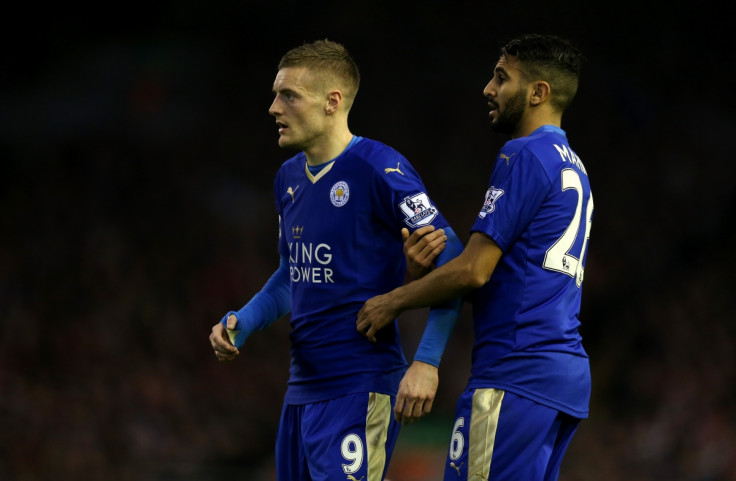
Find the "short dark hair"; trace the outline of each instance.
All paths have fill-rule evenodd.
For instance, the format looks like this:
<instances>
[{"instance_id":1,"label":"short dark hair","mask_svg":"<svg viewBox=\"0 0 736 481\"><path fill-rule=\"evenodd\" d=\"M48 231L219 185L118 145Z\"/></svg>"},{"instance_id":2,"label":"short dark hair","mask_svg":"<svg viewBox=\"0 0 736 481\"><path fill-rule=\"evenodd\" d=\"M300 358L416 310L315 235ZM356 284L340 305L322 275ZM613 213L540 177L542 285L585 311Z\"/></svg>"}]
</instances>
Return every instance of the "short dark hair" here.
<instances>
[{"instance_id":1,"label":"short dark hair","mask_svg":"<svg viewBox=\"0 0 736 481\"><path fill-rule=\"evenodd\" d=\"M549 83L552 91L551 98L552 105L561 112L569 106L577 92L582 64L584 59L580 50L569 41L554 35L536 34L528 34L512 39L501 48L501 57L514 57L520 61L523 78L527 81L543 80Z\"/></svg>"},{"instance_id":2,"label":"short dark hair","mask_svg":"<svg viewBox=\"0 0 736 481\"><path fill-rule=\"evenodd\" d=\"M308 69L315 79L329 83L336 83L345 90L343 94L348 98L351 104L358 90L360 81L360 73L356 63L342 44L326 39L300 45L290 50L282 57L278 65L278 69L294 67L304 67Z\"/></svg>"}]
</instances>

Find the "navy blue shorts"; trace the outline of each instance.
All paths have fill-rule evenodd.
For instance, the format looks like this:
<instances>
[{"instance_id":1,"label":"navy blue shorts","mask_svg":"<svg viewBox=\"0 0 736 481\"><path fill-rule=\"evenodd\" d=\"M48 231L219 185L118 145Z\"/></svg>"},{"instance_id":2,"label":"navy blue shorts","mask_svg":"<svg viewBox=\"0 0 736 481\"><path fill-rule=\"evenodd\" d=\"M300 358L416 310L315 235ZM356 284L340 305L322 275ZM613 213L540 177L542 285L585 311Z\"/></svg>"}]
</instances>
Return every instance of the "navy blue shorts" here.
<instances>
[{"instance_id":1,"label":"navy blue shorts","mask_svg":"<svg viewBox=\"0 0 736 481\"><path fill-rule=\"evenodd\" d=\"M302 405L283 405L276 445L277 480L282 481L326 481L330 480L381 481L385 475L398 435L400 426L394 419L393 412L394 397L376 393L356 393L337 399Z\"/></svg>"},{"instance_id":2,"label":"navy blue shorts","mask_svg":"<svg viewBox=\"0 0 736 481\"><path fill-rule=\"evenodd\" d=\"M456 418L453 429L445 472L444 481L488 480L493 481L557 481L563 456L576 430L580 420L512 393L492 388L467 389L459 398L456 408Z\"/></svg>"}]
</instances>

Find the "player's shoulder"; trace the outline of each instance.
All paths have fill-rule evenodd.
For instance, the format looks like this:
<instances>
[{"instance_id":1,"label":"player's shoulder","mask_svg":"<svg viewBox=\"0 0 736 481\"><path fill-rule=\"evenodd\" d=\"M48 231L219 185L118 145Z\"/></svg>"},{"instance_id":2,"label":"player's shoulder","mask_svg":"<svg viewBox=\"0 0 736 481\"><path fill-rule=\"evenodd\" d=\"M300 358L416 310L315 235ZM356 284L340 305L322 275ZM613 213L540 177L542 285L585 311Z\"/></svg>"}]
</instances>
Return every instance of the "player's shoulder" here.
<instances>
[{"instance_id":1,"label":"player's shoulder","mask_svg":"<svg viewBox=\"0 0 736 481\"><path fill-rule=\"evenodd\" d=\"M565 132L558 127L546 126L537 130L530 135L509 141L503 148L499 157L509 157L515 153L520 158L528 159L537 163L546 169L558 167L565 161L560 153L568 152L572 153Z\"/></svg>"},{"instance_id":2,"label":"player's shoulder","mask_svg":"<svg viewBox=\"0 0 736 481\"><path fill-rule=\"evenodd\" d=\"M299 152L286 160L282 163L278 170L276 174L276 180L285 176L300 175L304 171L306 160L306 156L303 152Z\"/></svg>"},{"instance_id":3,"label":"player's shoulder","mask_svg":"<svg viewBox=\"0 0 736 481\"><path fill-rule=\"evenodd\" d=\"M283 190L284 185L294 181L295 178L299 178L304 175L304 171L306 162L306 156L302 151L285 160L279 167L275 175L273 183L276 190L279 191Z\"/></svg>"},{"instance_id":4,"label":"player's shoulder","mask_svg":"<svg viewBox=\"0 0 736 481\"><path fill-rule=\"evenodd\" d=\"M351 148L351 153L357 162L363 163L366 168L381 173L386 173L388 169L400 169L402 164L408 165L406 158L394 148L382 142L367 138L362 138Z\"/></svg>"},{"instance_id":5,"label":"player's shoulder","mask_svg":"<svg viewBox=\"0 0 736 481\"><path fill-rule=\"evenodd\" d=\"M304 163L306 160L306 156L303 152L299 152L294 155L283 162L279 170L286 170L300 165L303 170Z\"/></svg>"}]
</instances>

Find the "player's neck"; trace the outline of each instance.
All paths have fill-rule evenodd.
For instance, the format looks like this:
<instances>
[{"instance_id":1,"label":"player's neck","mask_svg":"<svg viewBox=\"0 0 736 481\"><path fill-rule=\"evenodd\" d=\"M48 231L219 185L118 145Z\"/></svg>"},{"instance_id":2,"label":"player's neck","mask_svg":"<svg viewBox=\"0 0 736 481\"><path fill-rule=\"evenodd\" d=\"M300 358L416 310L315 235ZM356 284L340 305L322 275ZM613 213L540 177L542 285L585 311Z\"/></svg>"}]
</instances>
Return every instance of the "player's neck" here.
<instances>
[{"instance_id":1,"label":"player's neck","mask_svg":"<svg viewBox=\"0 0 736 481\"><path fill-rule=\"evenodd\" d=\"M333 160L342 153L349 144L353 137L347 125L343 127L327 133L323 136L319 142L304 151L307 161L310 166L317 166Z\"/></svg>"},{"instance_id":2,"label":"player's neck","mask_svg":"<svg viewBox=\"0 0 736 481\"><path fill-rule=\"evenodd\" d=\"M561 115L552 113L548 114L540 114L536 115L527 115L523 117L516 132L512 136L512 138L518 138L527 136L539 128L546 125L552 125L557 127L561 127Z\"/></svg>"}]
</instances>

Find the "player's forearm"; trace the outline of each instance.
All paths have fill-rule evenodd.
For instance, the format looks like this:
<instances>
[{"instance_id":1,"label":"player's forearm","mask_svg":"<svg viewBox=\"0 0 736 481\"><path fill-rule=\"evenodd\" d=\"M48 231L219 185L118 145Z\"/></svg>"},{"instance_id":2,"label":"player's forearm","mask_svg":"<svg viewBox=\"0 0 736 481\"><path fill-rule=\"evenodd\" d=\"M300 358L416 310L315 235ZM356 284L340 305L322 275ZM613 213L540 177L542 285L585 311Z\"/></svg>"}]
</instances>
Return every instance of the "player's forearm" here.
<instances>
[{"instance_id":1,"label":"player's forearm","mask_svg":"<svg viewBox=\"0 0 736 481\"><path fill-rule=\"evenodd\" d=\"M414 357L414 361L420 361L438 367L450 336L453 330L462 305L462 299L455 299L445 304L431 309L423 335Z\"/></svg>"},{"instance_id":2,"label":"player's forearm","mask_svg":"<svg viewBox=\"0 0 736 481\"><path fill-rule=\"evenodd\" d=\"M397 312L401 312L412 309L439 305L455 299L459 299L472 290L478 287L477 282L473 282L473 272L462 259L462 254L434 270L422 278L411 282L393 290L388 295L391 303Z\"/></svg>"},{"instance_id":3,"label":"player's forearm","mask_svg":"<svg viewBox=\"0 0 736 481\"><path fill-rule=\"evenodd\" d=\"M439 269L444 269L447 264L454 261L463 251L463 245L451 227L446 227L445 230L447 238L446 247L444 251L439 255L436 261L436 267L435 271ZM423 302L425 299L418 299L414 300L420 305L405 308L401 310L409 309L416 307L423 307L428 305L439 306L447 301L447 305L441 307L448 307L452 310L456 310L459 312L461 302L455 303L452 302L461 296L455 297L452 296L451 292L448 292L446 298L441 298L426 296L428 302ZM424 284L426 280L422 279L422 283L416 289L422 290L429 289ZM446 287L431 285L435 288L444 292L449 288ZM417 293L407 294L409 298L420 295ZM443 276L447 274L442 270ZM458 267L455 265L450 268Z\"/></svg>"},{"instance_id":4,"label":"player's forearm","mask_svg":"<svg viewBox=\"0 0 736 481\"><path fill-rule=\"evenodd\" d=\"M253 331L266 328L279 318L290 312L290 298L288 268L288 260L282 256L278 269L260 291L238 311L232 311L226 314L222 321L223 325L228 328L228 332L234 345L239 348ZM233 315L236 320L236 327L228 326L228 319Z\"/></svg>"},{"instance_id":5,"label":"player's forearm","mask_svg":"<svg viewBox=\"0 0 736 481\"><path fill-rule=\"evenodd\" d=\"M386 300L391 303L392 308L398 313L408 309L437 305L455 298L460 298L472 290L482 287L490 278L496 266L502 255L502 250L490 237L482 233L474 232L471 236L465 248L460 255L434 270L422 278L407 284L392 291Z\"/></svg>"}]
</instances>

